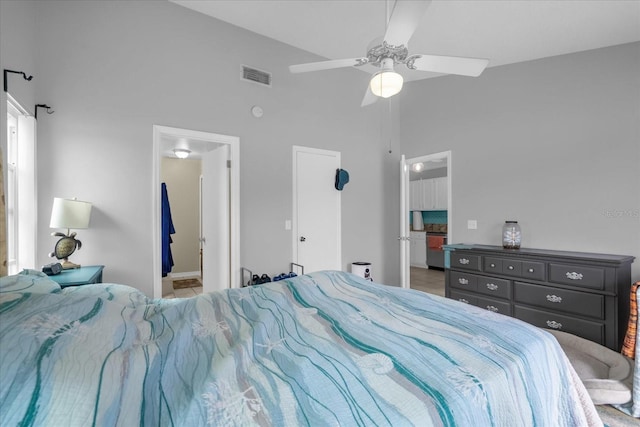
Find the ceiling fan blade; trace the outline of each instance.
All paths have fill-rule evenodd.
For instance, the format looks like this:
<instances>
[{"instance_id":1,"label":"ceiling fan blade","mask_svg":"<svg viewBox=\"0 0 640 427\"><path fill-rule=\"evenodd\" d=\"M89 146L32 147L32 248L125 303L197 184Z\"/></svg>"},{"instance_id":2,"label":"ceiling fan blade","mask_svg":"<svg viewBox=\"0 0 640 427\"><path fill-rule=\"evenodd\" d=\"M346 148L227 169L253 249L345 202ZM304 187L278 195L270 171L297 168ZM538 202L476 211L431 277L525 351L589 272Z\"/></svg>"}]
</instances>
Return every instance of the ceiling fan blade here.
<instances>
[{"instance_id":1,"label":"ceiling fan blade","mask_svg":"<svg viewBox=\"0 0 640 427\"><path fill-rule=\"evenodd\" d=\"M358 58L354 58L324 61L309 63L288 66L291 73L300 73L324 70L354 66L360 66L366 64L369 60L365 57Z\"/></svg>"},{"instance_id":2,"label":"ceiling fan blade","mask_svg":"<svg viewBox=\"0 0 640 427\"><path fill-rule=\"evenodd\" d=\"M372 93L374 92L372 92L369 84L367 84L367 89L365 95L361 104L361 108L372 104L376 102L378 98L377 96Z\"/></svg>"},{"instance_id":3,"label":"ceiling fan blade","mask_svg":"<svg viewBox=\"0 0 640 427\"><path fill-rule=\"evenodd\" d=\"M448 74L476 77L481 74L489 63L488 59L445 56L433 55L416 55L417 59L407 61L408 68L417 70Z\"/></svg>"},{"instance_id":4,"label":"ceiling fan blade","mask_svg":"<svg viewBox=\"0 0 640 427\"><path fill-rule=\"evenodd\" d=\"M398 46L402 45L407 46L408 42L414 33L421 21L427 9L431 3L431 0L396 0L396 2L388 24L384 39L387 44L393 46Z\"/></svg>"}]
</instances>

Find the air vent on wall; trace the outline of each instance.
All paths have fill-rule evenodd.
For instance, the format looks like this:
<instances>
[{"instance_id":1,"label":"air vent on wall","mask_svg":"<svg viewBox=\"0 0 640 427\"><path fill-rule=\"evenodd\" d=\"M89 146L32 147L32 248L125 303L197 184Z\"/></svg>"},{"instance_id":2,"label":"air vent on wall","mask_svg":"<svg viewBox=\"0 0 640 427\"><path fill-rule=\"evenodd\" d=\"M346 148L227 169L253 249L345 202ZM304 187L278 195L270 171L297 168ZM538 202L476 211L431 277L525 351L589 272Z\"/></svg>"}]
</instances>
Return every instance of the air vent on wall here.
<instances>
[{"instance_id":1,"label":"air vent on wall","mask_svg":"<svg viewBox=\"0 0 640 427\"><path fill-rule=\"evenodd\" d=\"M267 86L271 86L272 77L271 73L253 68L243 65L242 68L242 78L243 80Z\"/></svg>"}]
</instances>

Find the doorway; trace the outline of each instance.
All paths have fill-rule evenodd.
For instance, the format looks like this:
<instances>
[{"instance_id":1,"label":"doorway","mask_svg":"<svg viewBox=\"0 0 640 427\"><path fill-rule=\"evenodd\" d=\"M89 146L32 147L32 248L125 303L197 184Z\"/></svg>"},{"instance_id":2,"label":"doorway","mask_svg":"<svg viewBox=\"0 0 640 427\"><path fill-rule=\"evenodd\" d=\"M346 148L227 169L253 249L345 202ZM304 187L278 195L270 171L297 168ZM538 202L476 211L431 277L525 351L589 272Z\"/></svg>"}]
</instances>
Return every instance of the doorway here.
<instances>
[{"instance_id":1,"label":"doorway","mask_svg":"<svg viewBox=\"0 0 640 427\"><path fill-rule=\"evenodd\" d=\"M430 171L446 168L446 176L437 184L444 184L439 188L442 193L446 183L446 200L442 201L442 195L439 202L446 208L446 214L441 210L437 211L439 217L445 216L442 220L431 220L439 223L446 222L446 228L440 228L441 233L447 242L452 242L452 151L447 151L406 159L402 155L401 164L401 235L400 239L401 245L401 284L403 288L410 288L413 282L416 288L427 288L436 286L436 282L440 280L440 275L437 270L433 272L429 269L417 269L411 266L411 249L414 245L414 251L418 249L412 239L412 228L413 222L412 211L425 209L420 218L423 222L428 224L433 215L432 206L425 206L424 208L416 207L415 199L425 193L418 191L417 186L411 186L411 174L415 177L430 177ZM433 229L427 229L426 225L419 233L425 233L425 242L427 231L433 231ZM424 264L429 265L428 258ZM414 240L419 238L414 236Z\"/></svg>"},{"instance_id":2,"label":"doorway","mask_svg":"<svg viewBox=\"0 0 640 427\"><path fill-rule=\"evenodd\" d=\"M160 167L163 156L172 156L174 149L186 149L191 157L203 159L202 166L203 181L207 181L207 176L223 175L229 178L219 187L225 196L216 204L225 214L218 215L219 212L204 211L202 215L203 221L202 227L203 251L203 274L202 278L203 292L240 286L239 193L239 137L230 136L192 130L154 125L153 132L152 208L154 285L153 290L153 298L162 298L161 193ZM224 229L226 238L222 239L217 236L206 237L206 228L218 230ZM204 268L209 259L213 269L221 274L207 274ZM206 210L208 206L204 204L193 208ZM213 163L218 165L216 170L212 169ZM207 162L207 158L216 159ZM209 194L216 194L213 190Z\"/></svg>"},{"instance_id":3,"label":"doorway","mask_svg":"<svg viewBox=\"0 0 640 427\"><path fill-rule=\"evenodd\" d=\"M341 270L341 192L334 187L336 172L340 167L340 152L293 146L293 262L302 265L305 273L322 270Z\"/></svg>"}]
</instances>

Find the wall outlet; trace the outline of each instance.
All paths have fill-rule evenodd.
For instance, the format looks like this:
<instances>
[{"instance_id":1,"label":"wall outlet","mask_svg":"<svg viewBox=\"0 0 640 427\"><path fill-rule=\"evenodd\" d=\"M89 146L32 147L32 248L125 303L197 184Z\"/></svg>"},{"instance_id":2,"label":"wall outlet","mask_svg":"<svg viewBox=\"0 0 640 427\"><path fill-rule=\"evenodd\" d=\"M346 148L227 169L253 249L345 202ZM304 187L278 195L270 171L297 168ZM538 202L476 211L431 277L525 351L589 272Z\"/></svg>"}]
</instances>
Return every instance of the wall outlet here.
<instances>
[{"instance_id":1,"label":"wall outlet","mask_svg":"<svg viewBox=\"0 0 640 427\"><path fill-rule=\"evenodd\" d=\"M467 224L468 229L477 229L477 220L468 220L468 226Z\"/></svg>"}]
</instances>

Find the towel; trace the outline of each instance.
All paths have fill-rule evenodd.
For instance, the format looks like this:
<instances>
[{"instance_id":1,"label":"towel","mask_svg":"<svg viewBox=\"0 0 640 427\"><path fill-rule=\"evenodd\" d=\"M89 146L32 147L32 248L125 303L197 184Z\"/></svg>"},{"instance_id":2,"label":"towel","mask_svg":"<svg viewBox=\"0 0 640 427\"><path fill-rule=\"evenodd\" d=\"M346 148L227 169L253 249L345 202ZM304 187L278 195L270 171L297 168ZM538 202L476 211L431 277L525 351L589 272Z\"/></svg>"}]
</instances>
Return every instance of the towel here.
<instances>
[{"instance_id":1,"label":"towel","mask_svg":"<svg viewBox=\"0 0 640 427\"><path fill-rule=\"evenodd\" d=\"M633 359L635 358L636 343L637 335L638 310L637 301L637 290L640 285L640 281L635 283L631 286L630 299L630 312L627 330L624 340L621 352L626 357Z\"/></svg>"},{"instance_id":2,"label":"towel","mask_svg":"<svg viewBox=\"0 0 640 427\"><path fill-rule=\"evenodd\" d=\"M171 215L171 212L168 195L166 184L162 182L161 187L161 231L162 253L162 277L166 277L171 271L174 264L170 244L172 243L172 239L170 235L175 233L175 231Z\"/></svg>"}]
</instances>

